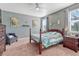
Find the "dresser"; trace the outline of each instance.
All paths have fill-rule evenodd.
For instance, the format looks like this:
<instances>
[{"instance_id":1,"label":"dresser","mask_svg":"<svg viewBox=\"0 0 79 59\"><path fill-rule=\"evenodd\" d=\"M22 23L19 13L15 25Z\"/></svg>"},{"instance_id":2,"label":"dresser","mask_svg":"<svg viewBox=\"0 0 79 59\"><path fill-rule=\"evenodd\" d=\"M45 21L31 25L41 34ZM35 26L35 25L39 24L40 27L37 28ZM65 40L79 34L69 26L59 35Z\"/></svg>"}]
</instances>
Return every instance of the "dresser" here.
<instances>
[{"instance_id":1,"label":"dresser","mask_svg":"<svg viewBox=\"0 0 79 59\"><path fill-rule=\"evenodd\" d=\"M7 50L6 49L5 40L6 42L6 26L1 24L0 25L0 55L2 55L3 51Z\"/></svg>"},{"instance_id":2,"label":"dresser","mask_svg":"<svg viewBox=\"0 0 79 59\"><path fill-rule=\"evenodd\" d=\"M76 52L79 50L79 37L67 36L64 37L63 46L73 50Z\"/></svg>"}]
</instances>

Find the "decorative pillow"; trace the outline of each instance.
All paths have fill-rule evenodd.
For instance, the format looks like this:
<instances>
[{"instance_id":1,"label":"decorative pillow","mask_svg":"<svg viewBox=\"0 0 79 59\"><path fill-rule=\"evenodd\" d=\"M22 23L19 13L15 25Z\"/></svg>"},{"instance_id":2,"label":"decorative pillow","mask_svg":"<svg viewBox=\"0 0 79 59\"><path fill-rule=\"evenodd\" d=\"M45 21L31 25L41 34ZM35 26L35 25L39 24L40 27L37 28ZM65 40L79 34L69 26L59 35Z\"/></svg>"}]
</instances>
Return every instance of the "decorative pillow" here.
<instances>
[{"instance_id":1,"label":"decorative pillow","mask_svg":"<svg viewBox=\"0 0 79 59\"><path fill-rule=\"evenodd\" d=\"M15 37L12 35L7 36L10 38L11 38Z\"/></svg>"}]
</instances>

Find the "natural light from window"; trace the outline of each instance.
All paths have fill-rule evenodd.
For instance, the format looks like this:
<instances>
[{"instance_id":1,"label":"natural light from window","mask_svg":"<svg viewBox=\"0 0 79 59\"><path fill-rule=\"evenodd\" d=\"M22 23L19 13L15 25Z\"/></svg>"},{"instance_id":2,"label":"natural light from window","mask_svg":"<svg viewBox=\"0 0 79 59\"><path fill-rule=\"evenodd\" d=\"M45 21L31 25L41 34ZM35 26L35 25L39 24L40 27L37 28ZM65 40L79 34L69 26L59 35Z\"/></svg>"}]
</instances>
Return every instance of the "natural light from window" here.
<instances>
[{"instance_id":1,"label":"natural light from window","mask_svg":"<svg viewBox=\"0 0 79 59\"><path fill-rule=\"evenodd\" d=\"M70 30L72 32L79 32L79 9L75 9L75 10L70 11L70 16L69 14L70 17L69 18Z\"/></svg>"}]
</instances>

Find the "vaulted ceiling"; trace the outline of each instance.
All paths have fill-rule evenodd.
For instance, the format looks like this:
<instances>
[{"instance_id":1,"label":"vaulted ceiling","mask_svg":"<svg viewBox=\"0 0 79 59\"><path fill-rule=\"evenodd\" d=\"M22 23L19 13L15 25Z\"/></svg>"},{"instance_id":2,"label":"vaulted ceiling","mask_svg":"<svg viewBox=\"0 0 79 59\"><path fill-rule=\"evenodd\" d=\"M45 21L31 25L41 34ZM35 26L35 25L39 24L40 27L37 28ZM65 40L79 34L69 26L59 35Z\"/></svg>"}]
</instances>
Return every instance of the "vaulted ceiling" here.
<instances>
[{"instance_id":1,"label":"vaulted ceiling","mask_svg":"<svg viewBox=\"0 0 79 59\"><path fill-rule=\"evenodd\" d=\"M38 4L40 8L40 10L36 10L36 4L34 3L0 3L0 9L12 12L21 13L22 14L34 16L38 17L42 17L55 12L59 10L69 6L75 3L38 3Z\"/></svg>"}]
</instances>

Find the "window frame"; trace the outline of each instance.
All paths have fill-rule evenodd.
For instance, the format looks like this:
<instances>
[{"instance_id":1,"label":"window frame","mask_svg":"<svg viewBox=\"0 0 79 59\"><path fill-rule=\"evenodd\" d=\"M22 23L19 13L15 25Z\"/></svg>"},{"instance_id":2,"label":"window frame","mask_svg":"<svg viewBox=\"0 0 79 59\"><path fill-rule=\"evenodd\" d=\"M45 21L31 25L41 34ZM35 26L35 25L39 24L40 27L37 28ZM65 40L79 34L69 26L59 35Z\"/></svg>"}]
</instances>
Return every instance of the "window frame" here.
<instances>
[{"instance_id":1,"label":"window frame","mask_svg":"<svg viewBox=\"0 0 79 59\"><path fill-rule=\"evenodd\" d=\"M71 9L68 13L68 21L69 31L73 33L79 33L79 31L74 31L70 29L72 29L71 24L72 20L71 19L71 12L78 9L79 8L72 10ZM75 19L74 21L76 21Z\"/></svg>"}]
</instances>

